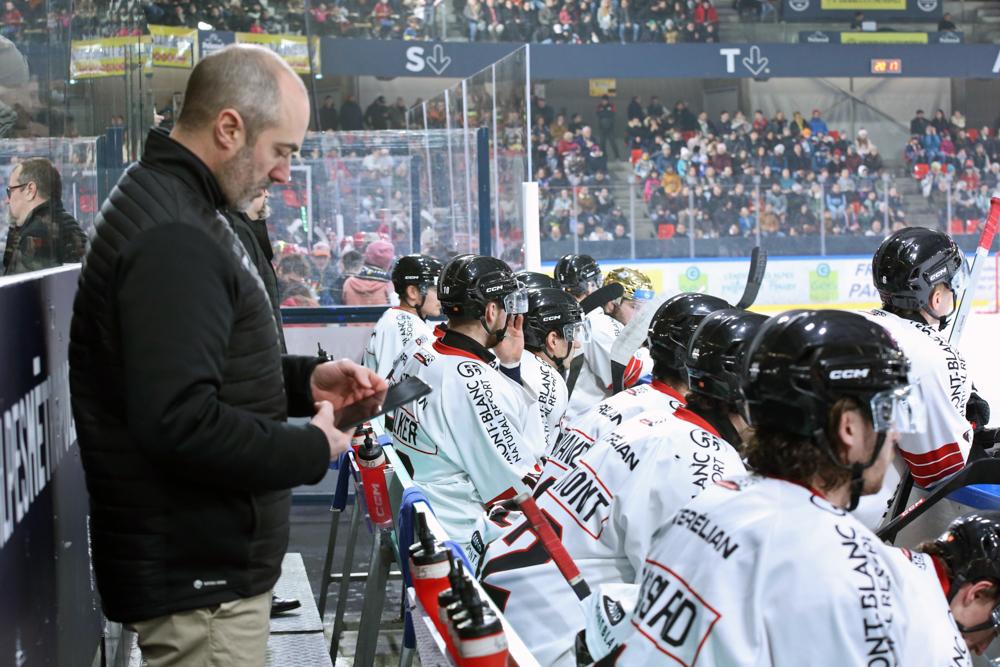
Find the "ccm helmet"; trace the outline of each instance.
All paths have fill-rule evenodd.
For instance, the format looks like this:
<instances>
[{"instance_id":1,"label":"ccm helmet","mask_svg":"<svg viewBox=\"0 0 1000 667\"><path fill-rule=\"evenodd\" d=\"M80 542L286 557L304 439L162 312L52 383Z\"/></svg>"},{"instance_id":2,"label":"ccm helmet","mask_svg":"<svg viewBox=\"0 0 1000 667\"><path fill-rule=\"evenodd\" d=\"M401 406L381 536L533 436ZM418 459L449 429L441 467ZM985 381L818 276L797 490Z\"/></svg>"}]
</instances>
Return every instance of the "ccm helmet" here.
<instances>
[{"instance_id":1,"label":"ccm helmet","mask_svg":"<svg viewBox=\"0 0 1000 667\"><path fill-rule=\"evenodd\" d=\"M527 289L540 288L560 288L559 283L553 278L543 273L525 270L522 270L515 273L515 277L520 286Z\"/></svg>"},{"instance_id":2,"label":"ccm helmet","mask_svg":"<svg viewBox=\"0 0 1000 667\"><path fill-rule=\"evenodd\" d=\"M649 354L654 361L678 373L682 380L687 381L687 372L685 366L688 348L693 334L703 319L716 310L733 308L730 304L718 297L699 293L681 293L669 298L661 305L653 316L648 332Z\"/></svg>"},{"instance_id":3,"label":"ccm helmet","mask_svg":"<svg viewBox=\"0 0 1000 667\"><path fill-rule=\"evenodd\" d=\"M502 305L509 316L527 312L527 291L520 288L509 266L501 260L494 257L466 254L453 258L443 269L438 282L438 295L444 311L449 319L479 320L488 333L502 339L507 326L495 331L488 330L485 320L486 308L491 301Z\"/></svg>"},{"instance_id":4,"label":"ccm helmet","mask_svg":"<svg viewBox=\"0 0 1000 667\"><path fill-rule=\"evenodd\" d=\"M562 370L566 359L572 354L572 344L577 341L582 342L589 340L589 320L585 319L579 304L572 296L557 288L528 289L528 312L525 316L523 327L525 349L534 352L543 352ZM569 350L565 356L555 358L546 351L545 339L552 330L556 332L570 344Z\"/></svg>"},{"instance_id":5,"label":"ccm helmet","mask_svg":"<svg viewBox=\"0 0 1000 667\"><path fill-rule=\"evenodd\" d=\"M973 583L982 580L989 580L1000 586L1000 511L981 511L967 514L953 520L944 533L933 543L950 571L949 601L956 595L960 586L966 582ZM993 610L988 621L974 627L958 626L962 632L974 632L1000 626L1000 603Z\"/></svg>"},{"instance_id":6,"label":"ccm helmet","mask_svg":"<svg viewBox=\"0 0 1000 667\"><path fill-rule=\"evenodd\" d=\"M560 258L555 267L554 274L555 279L564 290L575 296L581 296L603 285L601 269L594 258L588 255L567 254Z\"/></svg>"},{"instance_id":7,"label":"ccm helmet","mask_svg":"<svg viewBox=\"0 0 1000 667\"><path fill-rule=\"evenodd\" d=\"M968 278L968 270L964 255L951 237L942 232L920 227L909 227L896 232L883 241L873 257L872 270L874 283L884 306L901 310L916 311L929 308L928 302L933 289L938 283L946 283L956 294L960 292Z\"/></svg>"},{"instance_id":8,"label":"ccm helmet","mask_svg":"<svg viewBox=\"0 0 1000 667\"><path fill-rule=\"evenodd\" d=\"M908 385L909 363L893 338L880 326L856 313L832 310L793 310L774 317L764 323L746 350L742 367L744 399L749 423L756 429L766 428L800 437L817 446L834 465L850 473L850 511L856 508L863 486L863 472L877 461L889 431L914 432L923 430L924 414L918 390ZM866 463L844 463L825 431L831 408L843 398L852 398L870 419L877 434L874 450Z\"/></svg>"},{"instance_id":9,"label":"ccm helmet","mask_svg":"<svg viewBox=\"0 0 1000 667\"><path fill-rule=\"evenodd\" d=\"M628 267L620 267L610 271L604 279L604 284L616 283L622 285L624 291L622 299L647 301L653 298L654 292L652 282L646 274Z\"/></svg>"},{"instance_id":10,"label":"ccm helmet","mask_svg":"<svg viewBox=\"0 0 1000 667\"><path fill-rule=\"evenodd\" d=\"M422 319L427 319L422 310L426 300L427 289L431 287L436 287L437 281L442 270L442 263L434 257L416 254L400 257L393 268L391 278L394 289L401 299L405 299L406 289L409 285L417 286L422 299L415 306L418 316Z\"/></svg>"},{"instance_id":11,"label":"ccm helmet","mask_svg":"<svg viewBox=\"0 0 1000 667\"><path fill-rule=\"evenodd\" d=\"M733 308L726 308L713 312L705 317L692 335L685 365L688 373L691 392L733 404L743 401L741 365L743 349L768 318L763 315Z\"/></svg>"}]
</instances>

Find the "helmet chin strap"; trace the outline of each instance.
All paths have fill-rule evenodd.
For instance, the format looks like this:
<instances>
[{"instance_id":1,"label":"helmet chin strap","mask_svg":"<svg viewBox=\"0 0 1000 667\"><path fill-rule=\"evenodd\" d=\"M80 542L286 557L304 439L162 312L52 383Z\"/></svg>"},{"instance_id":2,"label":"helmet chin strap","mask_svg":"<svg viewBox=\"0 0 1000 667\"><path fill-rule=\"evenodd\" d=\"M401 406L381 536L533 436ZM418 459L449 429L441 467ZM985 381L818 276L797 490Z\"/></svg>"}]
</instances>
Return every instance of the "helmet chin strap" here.
<instances>
[{"instance_id":1,"label":"helmet chin strap","mask_svg":"<svg viewBox=\"0 0 1000 667\"><path fill-rule=\"evenodd\" d=\"M549 353L547 349L542 350L546 357L552 361L557 369L561 373L565 373L566 371L565 361L568 359L572 352L572 346L570 346L570 350L567 354L560 357L555 356Z\"/></svg>"},{"instance_id":2,"label":"helmet chin strap","mask_svg":"<svg viewBox=\"0 0 1000 667\"><path fill-rule=\"evenodd\" d=\"M415 307L416 312L418 316L422 321L426 321L427 317L423 312L422 309L426 302L427 298L426 292L423 288L420 291L422 297L419 303Z\"/></svg>"},{"instance_id":3,"label":"helmet chin strap","mask_svg":"<svg viewBox=\"0 0 1000 667\"><path fill-rule=\"evenodd\" d=\"M485 314L479 318L480 324L489 336L495 336L496 340L495 344L499 344L504 339L508 325L509 318L505 319L504 326L496 330L491 330L487 324Z\"/></svg>"}]
</instances>

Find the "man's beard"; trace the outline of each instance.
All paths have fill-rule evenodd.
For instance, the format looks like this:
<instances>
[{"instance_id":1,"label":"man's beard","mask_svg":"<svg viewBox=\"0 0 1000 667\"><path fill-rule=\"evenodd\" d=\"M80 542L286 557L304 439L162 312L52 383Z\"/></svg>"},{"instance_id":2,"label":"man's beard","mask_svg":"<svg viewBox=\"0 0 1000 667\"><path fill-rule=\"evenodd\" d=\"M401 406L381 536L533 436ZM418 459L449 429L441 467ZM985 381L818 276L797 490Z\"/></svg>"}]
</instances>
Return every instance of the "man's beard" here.
<instances>
[{"instance_id":1,"label":"man's beard","mask_svg":"<svg viewBox=\"0 0 1000 667\"><path fill-rule=\"evenodd\" d=\"M270 178L258 183L253 181L253 147L247 143L230 160L223 164L218 175L218 182L228 205L239 210L245 210L262 189L270 186Z\"/></svg>"}]
</instances>

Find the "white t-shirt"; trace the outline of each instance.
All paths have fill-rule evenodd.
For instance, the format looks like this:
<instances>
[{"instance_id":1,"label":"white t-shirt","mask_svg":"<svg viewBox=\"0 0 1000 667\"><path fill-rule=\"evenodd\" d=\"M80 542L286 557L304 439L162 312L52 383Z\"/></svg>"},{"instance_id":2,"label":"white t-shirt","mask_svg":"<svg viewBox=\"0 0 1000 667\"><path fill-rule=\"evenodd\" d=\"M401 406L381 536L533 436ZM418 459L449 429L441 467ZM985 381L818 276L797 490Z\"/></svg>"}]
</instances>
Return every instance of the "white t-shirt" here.
<instances>
[{"instance_id":1,"label":"white t-shirt","mask_svg":"<svg viewBox=\"0 0 1000 667\"><path fill-rule=\"evenodd\" d=\"M958 642L964 646L942 594L932 595L927 579L898 550L886 545L853 517L808 488L790 482L752 475L716 484L670 517L656 534L639 580L642 584L630 622L633 627L617 660L617 665L689 665L838 667L860 665L940 667L971 664L968 660L952 661Z\"/></svg>"},{"instance_id":2,"label":"white t-shirt","mask_svg":"<svg viewBox=\"0 0 1000 667\"><path fill-rule=\"evenodd\" d=\"M746 472L736 450L716 435L708 424L685 410L660 409L647 412L622 424L577 459L575 468L558 479L537 499L540 510L548 516L565 547L591 588L607 583L634 583L649 548L653 533L662 521L715 481ZM587 624L582 605L523 520L517 521L488 546L480 571L484 586L504 602L503 613L541 665L575 665L573 647L575 637Z\"/></svg>"},{"instance_id":3,"label":"white t-shirt","mask_svg":"<svg viewBox=\"0 0 1000 667\"><path fill-rule=\"evenodd\" d=\"M362 365L384 378L388 376L392 368L393 363L404 350L418 337L431 337L433 329L429 324L416 315L397 307L386 309L376 324L368 341L362 361Z\"/></svg>"},{"instance_id":4,"label":"white t-shirt","mask_svg":"<svg viewBox=\"0 0 1000 667\"><path fill-rule=\"evenodd\" d=\"M592 445L629 419L647 412L662 410L674 411L685 406L684 398L678 392L659 380L654 380L652 384L636 386L618 393L604 400L571 422L565 418L562 433L555 444L548 450L541 478L544 483L545 478L559 477L575 465L576 459L590 449Z\"/></svg>"},{"instance_id":5,"label":"white t-shirt","mask_svg":"<svg viewBox=\"0 0 1000 667\"><path fill-rule=\"evenodd\" d=\"M556 369L538 357L535 353L525 350L522 356L520 369L523 384L537 395L538 406L545 432L545 443L532 443L537 457L541 458L556 441L559 436L561 423L568 403L568 392L564 378Z\"/></svg>"},{"instance_id":6,"label":"white t-shirt","mask_svg":"<svg viewBox=\"0 0 1000 667\"><path fill-rule=\"evenodd\" d=\"M906 460L915 483L922 488L928 488L961 469L967 460L972 440L972 429L965 417L965 411L972 387L965 360L934 327L924 323L918 323L881 310L874 310L864 315L885 328L896 341L911 363L911 379L919 382L927 413L927 428L925 433L913 434L902 434L899 445L902 457Z\"/></svg>"},{"instance_id":7,"label":"white t-shirt","mask_svg":"<svg viewBox=\"0 0 1000 667\"><path fill-rule=\"evenodd\" d=\"M413 480L428 497L437 517L450 537L460 544L468 543L476 521L486 504L507 499L526 489L521 481L524 476L539 471L530 441L544 441L544 433L535 398L532 393L472 353L438 340L412 351L399 369L399 380L411 376L417 377L435 389L413 405L398 409L393 416L393 440L398 449L407 455L414 467Z\"/></svg>"}]
</instances>

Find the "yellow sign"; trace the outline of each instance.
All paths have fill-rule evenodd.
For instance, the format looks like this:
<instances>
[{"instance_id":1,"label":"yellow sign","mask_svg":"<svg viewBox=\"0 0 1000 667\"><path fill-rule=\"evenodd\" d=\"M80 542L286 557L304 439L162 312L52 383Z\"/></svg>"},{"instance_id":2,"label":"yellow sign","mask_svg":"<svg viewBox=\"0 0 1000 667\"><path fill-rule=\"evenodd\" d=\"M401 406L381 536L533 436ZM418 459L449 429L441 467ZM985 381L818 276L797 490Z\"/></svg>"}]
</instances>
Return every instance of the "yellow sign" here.
<instances>
[{"instance_id":1,"label":"yellow sign","mask_svg":"<svg viewBox=\"0 0 1000 667\"><path fill-rule=\"evenodd\" d=\"M842 44L925 44L929 43L929 37L928 33L906 32L844 32L840 34Z\"/></svg>"},{"instance_id":2,"label":"yellow sign","mask_svg":"<svg viewBox=\"0 0 1000 667\"><path fill-rule=\"evenodd\" d=\"M820 7L823 10L834 10L873 11L906 11L906 0L821 0Z\"/></svg>"},{"instance_id":3,"label":"yellow sign","mask_svg":"<svg viewBox=\"0 0 1000 667\"><path fill-rule=\"evenodd\" d=\"M601 97L605 95L615 96L616 92L616 79L601 78L599 79L589 79L589 95L592 97Z\"/></svg>"},{"instance_id":4,"label":"yellow sign","mask_svg":"<svg viewBox=\"0 0 1000 667\"><path fill-rule=\"evenodd\" d=\"M151 64L150 53L151 40L149 36L140 37L121 37L86 40L72 40L71 45L70 79L87 79L118 76L122 76L129 70L141 68L148 72Z\"/></svg>"},{"instance_id":5,"label":"yellow sign","mask_svg":"<svg viewBox=\"0 0 1000 667\"><path fill-rule=\"evenodd\" d=\"M197 44L198 32L194 29L151 25L149 29L152 39L152 64L156 67L164 67L189 69L193 68L195 60L195 45Z\"/></svg>"},{"instance_id":6,"label":"yellow sign","mask_svg":"<svg viewBox=\"0 0 1000 667\"><path fill-rule=\"evenodd\" d=\"M262 45L272 50L280 56L297 72L301 74L310 74L306 37L290 35L274 35L236 32L236 42ZM315 72L320 72L320 43L317 38L313 38L313 63Z\"/></svg>"}]
</instances>

